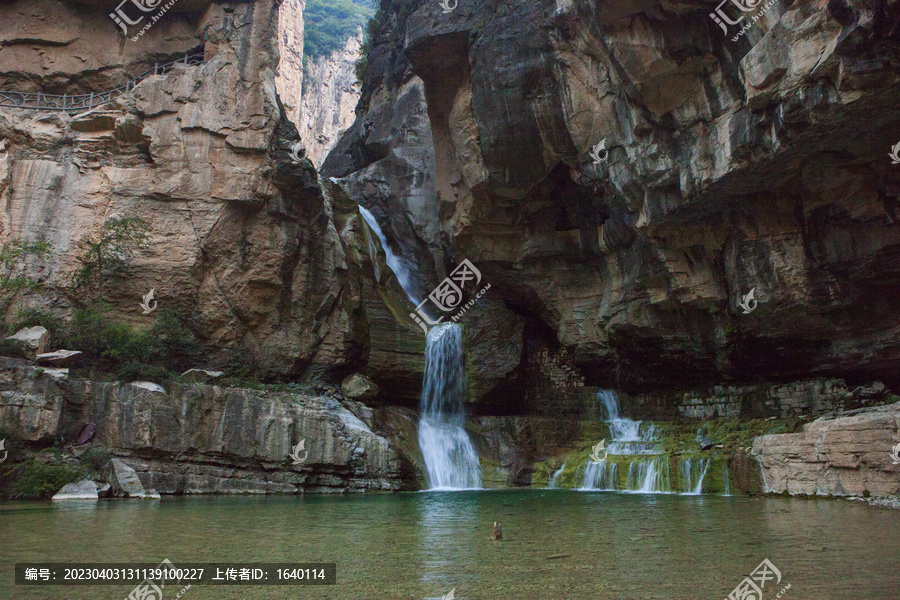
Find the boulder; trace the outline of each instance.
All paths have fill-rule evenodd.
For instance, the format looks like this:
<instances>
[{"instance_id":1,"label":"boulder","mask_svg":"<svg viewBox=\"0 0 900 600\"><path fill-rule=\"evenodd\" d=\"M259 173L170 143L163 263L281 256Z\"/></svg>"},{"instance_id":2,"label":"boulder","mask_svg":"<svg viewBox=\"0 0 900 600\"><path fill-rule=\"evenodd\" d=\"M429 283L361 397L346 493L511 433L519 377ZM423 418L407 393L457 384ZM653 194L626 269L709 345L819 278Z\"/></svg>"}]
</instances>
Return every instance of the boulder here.
<instances>
[{"instance_id":1,"label":"boulder","mask_svg":"<svg viewBox=\"0 0 900 600\"><path fill-rule=\"evenodd\" d=\"M132 498L158 498L159 494L154 490L146 490L140 480L135 470L123 462L119 459L111 459L108 469L108 478L110 482L112 496Z\"/></svg>"},{"instance_id":2,"label":"boulder","mask_svg":"<svg viewBox=\"0 0 900 600\"><path fill-rule=\"evenodd\" d=\"M348 399L362 401L374 399L379 394L379 387L373 382L363 375L356 373L345 378L342 383L341 388L344 396Z\"/></svg>"},{"instance_id":3,"label":"boulder","mask_svg":"<svg viewBox=\"0 0 900 600\"><path fill-rule=\"evenodd\" d=\"M20 353L27 358L35 358L36 355L45 353L49 343L49 333L47 329L41 326L37 326L22 329L12 336L5 338L9 340L16 342Z\"/></svg>"},{"instance_id":4,"label":"boulder","mask_svg":"<svg viewBox=\"0 0 900 600\"><path fill-rule=\"evenodd\" d=\"M37 354L35 358L38 363L44 365L48 365L60 367L68 367L78 361L83 353L79 351L62 350L58 350L53 352Z\"/></svg>"},{"instance_id":5,"label":"boulder","mask_svg":"<svg viewBox=\"0 0 900 600\"><path fill-rule=\"evenodd\" d=\"M182 378L191 383L207 383L212 380L223 376L225 372L219 371L213 371L193 368L186 371L182 374Z\"/></svg>"},{"instance_id":6,"label":"boulder","mask_svg":"<svg viewBox=\"0 0 900 600\"><path fill-rule=\"evenodd\" d=\"M111 496L111 485L107 483L97 488L98 497L102 498L106 498Z\"/></svg>"},{"instance_id":7,"label":"boulder","mask_svg":"<svg viewBox=\"0 0 900 600\"><path fill-rule=\"evenodd\" d=\"M63 488L52 497L52 501L77 500L98 500L98 486L96 482L86 479L78 482L66 484Z\"/></svg>"}]
</instances>

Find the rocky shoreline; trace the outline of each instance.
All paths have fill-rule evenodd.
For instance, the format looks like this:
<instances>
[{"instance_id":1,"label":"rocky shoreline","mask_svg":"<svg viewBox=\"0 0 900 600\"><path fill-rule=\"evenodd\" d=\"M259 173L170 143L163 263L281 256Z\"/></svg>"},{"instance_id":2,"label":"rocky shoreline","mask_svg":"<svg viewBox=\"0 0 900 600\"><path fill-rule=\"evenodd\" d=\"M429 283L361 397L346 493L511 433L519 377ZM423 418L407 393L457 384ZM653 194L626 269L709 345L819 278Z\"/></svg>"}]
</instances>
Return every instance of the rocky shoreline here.
<instances>
[{"instance_id":1,"label":"rocky shoreline","mask_svg":"<svg viewBox=\"0 0 900 600\"><path fill-rule=\"evenodd\" d=\"M3 465L0 492L8 497L28 464L68 465L71 482L91 475L99 484L112 483L110 459L133 471L148 494L285 494L416 490L425 486L424 469L416 440L417 412L373 403L373 390L362 376L349 377L343 390L296 393L269 389L255 390L179 381L165 383L96 381L69 377L67 369L45 369L21 359L0 358L0 431L17 434L6 442L12 458ZM710 493L777 494L890 498L900 493L900 465L892 464L890 450L900 439L900 406L899 402L826 416L815 420L754 419L656 421L662 446L674 466L681 459L708 460L712 466L705 490ZM566 487L580 487L579 477L593 443L609 436L608 427L600 421L520 416L475 416L466 427L480 455L485 487L545 487L550 473L569 465L561 475ZM698 426L711 438L706 451L693 439ZM801 428L795 433L764 433ZM302 439L303 453L294 451ZM78 440L89 430L89 440Z\"/></svg>"}]
</instances>

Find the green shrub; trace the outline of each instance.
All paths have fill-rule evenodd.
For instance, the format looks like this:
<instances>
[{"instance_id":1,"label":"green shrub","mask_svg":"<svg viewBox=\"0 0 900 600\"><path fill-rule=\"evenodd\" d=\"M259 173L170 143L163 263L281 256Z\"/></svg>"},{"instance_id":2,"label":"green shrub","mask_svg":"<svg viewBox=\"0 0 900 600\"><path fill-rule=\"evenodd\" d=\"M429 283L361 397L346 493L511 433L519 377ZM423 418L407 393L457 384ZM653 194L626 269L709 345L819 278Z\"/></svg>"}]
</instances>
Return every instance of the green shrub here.
<instances>
[{"instance_id":1,"label":"green shrub","mask_svg":"<svg viewBox=\"0 0 900 600\"><path fill-rule=\"evenodd\" d=\"M84 473L79 469L66 465L60 465L46 464L32 459L25 465L24 469L11 486L10 492L12 499L27 499L36 500L49 499L65 485L83 478Z\"/></svg>"},{"instance_id":2,"label":"green shrub","mask_svg":"<svg viewBox=\"0 0 900 600\"><path fill-rule=\"evenodd\" d=\"M90 448L81 455L80 460L82 464L91 475L100 476L112 457L104 448Z\"/></svg>"},{"instance_id":3,"label":"green shrub","mask_svg":"<svg viewBox=\"0 0 900 600\"><path fill-rule=\"evenodd\" d=\"M202 347L197 340L194 329L187 319L170 310L160 310L152 327L147 331L140 331L129 326L109 320L104 313L86 309L80 309L75 312L68 340L69 348L83 352L87 360L103 369L115 372L118 378L159 380L168 378L170 371L181 371L192 366L202 353Z\"/></svg>"}]
</instances>

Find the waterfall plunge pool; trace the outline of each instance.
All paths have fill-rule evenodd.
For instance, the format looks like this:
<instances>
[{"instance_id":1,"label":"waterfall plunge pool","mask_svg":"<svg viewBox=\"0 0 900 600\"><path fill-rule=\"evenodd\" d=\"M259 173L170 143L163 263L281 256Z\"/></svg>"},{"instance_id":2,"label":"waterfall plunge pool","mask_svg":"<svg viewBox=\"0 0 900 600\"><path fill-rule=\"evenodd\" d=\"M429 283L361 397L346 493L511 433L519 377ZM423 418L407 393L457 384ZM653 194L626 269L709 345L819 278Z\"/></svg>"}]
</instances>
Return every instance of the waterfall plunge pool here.
<instances>
[{"instance_id":1,"label":"waterfall plunge pool","mask_svg":"<svg viewBox=\"0 0 900 600\"><path fill-rule=\"evenodd\" d=\"M896 598L899 567L900 511L879 509L850 501L738 497L581 493L564 490L498 490L347 495L167 498L160 501L105 501L93 504L21 502L0 505L0 598L8 600L123 600L132 586L74 586L26 587L13 585L13 563L29 561L108 562L112 561L233 562L336 562L338 584L325 587L245 587L193 586L180 600L371 599L439 599L455 588L455 599L610 599L722 600L767 557L781 572L782 584L763 598L772 599L786 582L792 585L781 599ZM502 523L503 541L489 540L493 521Z\"/></svg>"}]
</instances>

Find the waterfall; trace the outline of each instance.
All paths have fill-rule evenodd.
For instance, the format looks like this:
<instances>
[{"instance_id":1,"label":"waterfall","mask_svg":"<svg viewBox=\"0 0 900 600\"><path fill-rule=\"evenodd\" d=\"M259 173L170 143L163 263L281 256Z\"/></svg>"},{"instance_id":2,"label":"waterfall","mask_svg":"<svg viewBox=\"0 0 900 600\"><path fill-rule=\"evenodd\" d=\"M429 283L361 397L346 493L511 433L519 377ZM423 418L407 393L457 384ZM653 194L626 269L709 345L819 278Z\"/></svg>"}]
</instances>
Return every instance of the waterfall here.
<instances>
[{"instance_id":1,"label":"waterfall","mask_svg":"<svg viewBox=\"0 0 900 600\"><path fill-rule=\"evenodd\" d=\"M609 426L612 443L608 445L607 450L609 454L623 455L646 454L659 454L658 446L655 442L656 436L655 427L651 424L645 424L641 421L636 421L622 417L617 396L614 391L600 389L597 394L602 403L605 420Z\"/></svg>"},{"instance_id":2,"label":"waterfall","mask_svg":"<svg viewBox=\"0 0 900 600\"><path fill-rule=\"evenodd\" d=\"M564 464L556 471L552 474L549 480L548 485L548 489L553 489L557 488L559 478L563 472L566 466L566 463L562 463Z\"/></svg>"},{"instance_id":3,"label":"waterfall","mask_svg":"<svg viewBox=\"0 0 900 600\"><path fill-rule=\"evenodd\" d=\"M656 432L653 425L622 417L617 395L613 390L598 390L597 397L601 401L603 417L609 427L612 440L606 447L607 453L611 455L636 457L629 465L624 491L649 492L661 492L670 490L669 470L667 457L661 456L661 449L656 440ZM584 479L581 490L596 490L615 491L620 489L618 482L618 463L605 460L597 462L591 460L585 468Z\"/></svg>"},{"instance_id":4,"label":"waterfall","mask_svg":"<svg viewBox=\"0 0 900 600\"><path fill-rule=\"evenodd\" d=\"M412 270L403 258L394 253L387 240L380 226L372 213L360 204L359 211L370 228L377 236L385 253L387 265L395 275L399 283L410 301L416 306L421 303L415 280L412 275ZM374 255L372 256L373 264L377 265ZM371 253L374 245L370 244L369 248Z\"/></svg>"},{"instance_id":5,"label":"waterfall","mask_svg":"<svg viewBox=\"0 0 900 600\"><path fill-rule=\"evenodd\" d=\"M682 459L680 464L682 487L682 493L692 495L698 495L702 493L702 485L710 463L709 457L695 461L691 459Z\"/></svg>"},{"instance_id":6,"label":"waterfall","mask_svg":"<svg viewBox=\"0 0 900 600\"><path fill-rule=\"evenodd\" d=\"M426 362L421 401L421 415L418 438L426 468L429 488L445 490L481 488L481 473L477 453L464 429L465 417L464 399L465 393L465 379L461 329L457 324L445 324L429 329L426 340ZM412 303L417 306L421 303L411 266L393 251L373 214L361 205L358 211L378 238L385 253L387 264ZM370 254L375 248L370 239ZM377 263L373 254L373 263Z\"/></svg>"},{"instance_id":7,"label":"waterfall","mask_svg":"<svg viewBox=\"0 0 900 600\"><path fill-rule=\"evenodd\" d=\"M605 460L598 462L589 461L585 469L584 480L583 486L581 490L615 491L617 489L618 471L618 467L616 463Z\"/></svg>"},{"instance_id":8,"label":"waterfall","mask_svg":"<svg viewBox=\"0 0 900 600\"><path fill-rule=\"evenodd\" d=\"M478 457L470 440L464 429L465 415L464 403L465 381L461 328L454 323L431 328L427 336L425 372L421 402L421 416L418 439L426 466L429 488L447 490L481 488L481 473Z\"/></svg>"},{"instance_id":9,"label":"waterfall","mask_svg":"<svg viewBox=\"0 0 900 600\"><path fill-rule=\"evenodd\" d=\"M730 485L729 478L730 476L727 464L723 464L723 479L724 485L723 496L731 496L730 489Z\"/></svg>"},{"instance_id":10,"label":"waterfall","mask_svg":"<svg viewBox=\"0 0 900 600\"><path fill-rule=\"evenodd\" d=\"M640 493L657 493L666 492L671 489L668 459L664 455L650 460L633 461L629 465L626 487L628 491L632 491Z\"/></svg>"}]
</instances>

